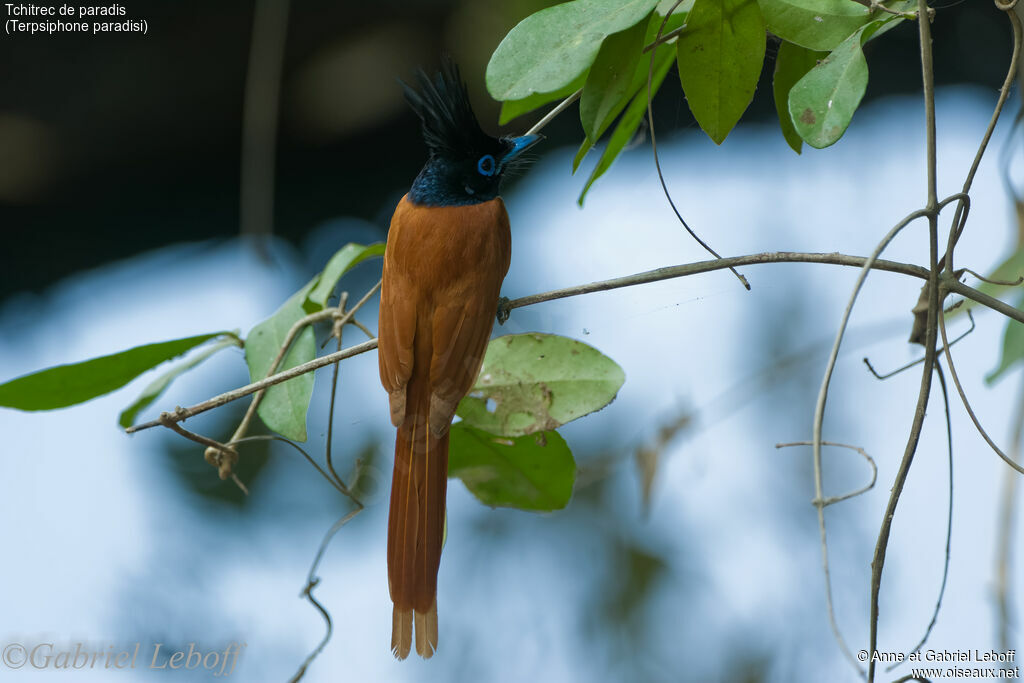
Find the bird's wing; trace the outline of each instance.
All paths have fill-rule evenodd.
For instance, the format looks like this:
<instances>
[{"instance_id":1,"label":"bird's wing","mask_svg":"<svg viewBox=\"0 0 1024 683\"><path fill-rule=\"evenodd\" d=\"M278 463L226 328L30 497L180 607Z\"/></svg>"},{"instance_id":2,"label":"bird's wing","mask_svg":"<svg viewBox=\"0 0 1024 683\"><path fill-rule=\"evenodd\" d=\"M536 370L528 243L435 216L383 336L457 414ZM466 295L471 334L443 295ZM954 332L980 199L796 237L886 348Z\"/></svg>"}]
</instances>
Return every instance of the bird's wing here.
<instances>
[{"instance_id":1,"label":"bird's wing","mask_svg":"<svg viewBox=\"0 0 1024 683\"><path fill-rule=\"evenodd\" d=\"M413 347L417 318L416 301L409 297L402 297L399 293L415 291L403 279L403 275L390 265L385 257L385 273L382 291L378 329L378 357L381 382L389 395L391 419L394 426L399 426L404 419L406 406L406 387L412 375L413 365Z\"/></svg>"},{"instance_id":2,"label":"bird's wing","mask_svg":"<svg viewBox=\"0 0 1024 683\"><path fill-rule=\"evenodd\" d=\"M465 297L455 298L452 304L437 308L433 314L433 330L430 384L432 391L430 405L430 425L433 432L439 435L446 432L459 402L473 385L481 366L495 317L500 280L469 293Z\"/></svg>"},{"instance_id":3,"label":"bird's wing","mask_svg":"<svg viewBox=\"0 0 1024 683\"><path fill-rule=\"evenodd\" d=\"M392 422L398 427L407 416L408 384L416 384L420 376L429 388L429 423L434 436L441 437L447 430L459 401L471 387L480 368L496 313L501 284L509 266L510 238L507 214L500 199L466 207L420 207L403 198L392 219L385 259L379 330L379 360L381 381L390 395Z\"/></svg>"}]
</instances>

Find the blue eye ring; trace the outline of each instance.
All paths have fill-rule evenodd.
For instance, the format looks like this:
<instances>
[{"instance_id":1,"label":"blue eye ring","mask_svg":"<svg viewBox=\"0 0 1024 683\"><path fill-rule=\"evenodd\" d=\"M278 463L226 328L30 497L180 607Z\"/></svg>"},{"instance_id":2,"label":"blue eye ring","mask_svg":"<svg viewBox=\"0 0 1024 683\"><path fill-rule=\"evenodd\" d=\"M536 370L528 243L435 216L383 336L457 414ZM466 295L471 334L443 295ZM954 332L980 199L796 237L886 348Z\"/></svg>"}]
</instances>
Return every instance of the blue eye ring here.
<instances>
[{"instance_id":1,"label":"blue eye ring","mask_svg":"<svg viewBox=\"0 0 1024 683\"><path fill-rule=\"evenodd\" d=\"M497 165L495 159L492 155L488 154L482 157L478 160L477 169L480 174L484 176L492 176L496 173Z\"/></svg>"}]
</instances>

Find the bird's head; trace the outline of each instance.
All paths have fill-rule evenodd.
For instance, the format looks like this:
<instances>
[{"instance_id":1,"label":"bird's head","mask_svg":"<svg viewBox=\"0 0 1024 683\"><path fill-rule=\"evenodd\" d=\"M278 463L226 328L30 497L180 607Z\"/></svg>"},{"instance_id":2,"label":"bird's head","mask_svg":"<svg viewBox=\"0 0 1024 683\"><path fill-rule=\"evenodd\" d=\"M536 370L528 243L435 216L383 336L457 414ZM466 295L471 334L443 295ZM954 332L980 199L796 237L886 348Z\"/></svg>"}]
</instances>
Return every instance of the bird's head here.
<instances>
[{"instance_id":1,"label":"bird's head","mask_svg":"<svg viewBox=\"0 0 1024 683\"><path fill-rule=\"evenodd\" d=\"M497 138L490 136L482 130L473 112L465 85L454 62L446 57L438 74L433 80L422 71L417 72L418 89L403 83L407 100L422 122L423 137L429 152L429 158L410 190L409 197L416 204L436 206L465 205L487 201L498 196L501 181L508 168L530 147L542 138L538 135Z\"/></svg>"}]
</instances>

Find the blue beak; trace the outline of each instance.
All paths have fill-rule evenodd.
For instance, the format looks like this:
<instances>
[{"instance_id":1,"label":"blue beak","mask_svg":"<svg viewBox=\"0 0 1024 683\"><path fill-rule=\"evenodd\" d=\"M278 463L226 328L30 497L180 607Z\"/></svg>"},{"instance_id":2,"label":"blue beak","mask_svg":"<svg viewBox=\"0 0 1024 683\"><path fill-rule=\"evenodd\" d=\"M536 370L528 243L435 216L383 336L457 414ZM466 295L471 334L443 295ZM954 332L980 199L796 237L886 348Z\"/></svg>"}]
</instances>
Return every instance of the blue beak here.
<instances>
[{"instance_id":1,"label":"blue beak","mask_svg":"<svg viewBox=\"0 0 1024 683\"><path fill-rule=\"evenodd\" d=\"M504 166L521 155L528 149L543 139L543 136L538 134L519 136L505 139L513 146L506 154L501 157L499 166Z\"/></svg>"}]
</instances>

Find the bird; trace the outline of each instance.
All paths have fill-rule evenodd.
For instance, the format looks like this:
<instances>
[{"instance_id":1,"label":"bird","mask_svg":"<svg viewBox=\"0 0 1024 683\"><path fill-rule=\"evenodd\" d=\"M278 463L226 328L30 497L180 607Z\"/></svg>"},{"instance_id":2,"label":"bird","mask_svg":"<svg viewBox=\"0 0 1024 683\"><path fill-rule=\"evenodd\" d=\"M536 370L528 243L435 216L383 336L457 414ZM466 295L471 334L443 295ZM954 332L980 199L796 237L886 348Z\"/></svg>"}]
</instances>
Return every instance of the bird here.
<instances>
[{"instance_id":1,"label":"bird","mask_svg":"<svg viewBox=\"0 0 1024 683\"><path fill-rule=\"evenodd\" d=\"M391 423L397 428L388 524L387 555L389 590L393 606L391 653L404 660L411 651L414 631L416 652L429 659L438 646L437 579L445 525L449 431L458 403L471 388L479 372L497 312L501 286L511 261L510 219L499 193L505 175L542 136L493 137L483 130L474 113L458 67L449 57L442 57L440 70L433 79L421 69L416 72L417 88L402 82L406 100L419 119L429 157L406 194L400 199L392 217L385 250L378 327L379 378L388 395Z\"/></svg>"}]
</instances>

